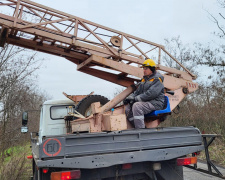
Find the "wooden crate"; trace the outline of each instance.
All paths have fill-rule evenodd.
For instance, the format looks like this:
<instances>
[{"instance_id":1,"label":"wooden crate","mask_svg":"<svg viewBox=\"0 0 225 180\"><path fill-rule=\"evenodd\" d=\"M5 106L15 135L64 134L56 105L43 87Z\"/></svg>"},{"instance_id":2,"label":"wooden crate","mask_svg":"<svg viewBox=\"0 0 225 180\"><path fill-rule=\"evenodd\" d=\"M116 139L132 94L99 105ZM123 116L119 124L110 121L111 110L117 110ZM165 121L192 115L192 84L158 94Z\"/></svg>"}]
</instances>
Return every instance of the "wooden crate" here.
<instances>
[{"instance_id":1,"label":"wooden crate","mask_svg":"<svg viewBox=\"0 0 225 180\"><path fill-rule=\"evenodd\" d=\"M123 130L127 129L127 124L126 115L124 114L114 115L110 115L106 114L108 115L103 115L103 121L102 121L104 128L105 131L114 131Z\"/></svg>"}]
</instances>

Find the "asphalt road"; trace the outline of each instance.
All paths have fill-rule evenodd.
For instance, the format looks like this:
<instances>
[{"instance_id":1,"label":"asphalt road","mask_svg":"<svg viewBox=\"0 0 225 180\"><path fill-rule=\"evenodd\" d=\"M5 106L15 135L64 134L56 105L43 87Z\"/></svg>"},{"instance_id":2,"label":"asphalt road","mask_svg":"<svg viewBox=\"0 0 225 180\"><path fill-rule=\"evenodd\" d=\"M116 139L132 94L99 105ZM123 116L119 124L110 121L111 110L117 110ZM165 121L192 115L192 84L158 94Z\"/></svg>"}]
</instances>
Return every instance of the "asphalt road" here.
<instances>
[{"instance_id":1,"label":"asphalt road","mask_svg":"<svg viewBox=\"0 0 225 180\"><path fill-rule=\"evenodd\" d=\"M222 180L222 178L217 177L201 172L185 167L183 168L184 172L184 180ZM207 164L203 162L198 162L198 168L200 168L206 170L207 170ZM217 165L217 167L222 174L224 175L224 180L225 178L225 168L223 167L218 167ZM214 169L213 172L215 172Z\"/></svg>"}]
</instances>

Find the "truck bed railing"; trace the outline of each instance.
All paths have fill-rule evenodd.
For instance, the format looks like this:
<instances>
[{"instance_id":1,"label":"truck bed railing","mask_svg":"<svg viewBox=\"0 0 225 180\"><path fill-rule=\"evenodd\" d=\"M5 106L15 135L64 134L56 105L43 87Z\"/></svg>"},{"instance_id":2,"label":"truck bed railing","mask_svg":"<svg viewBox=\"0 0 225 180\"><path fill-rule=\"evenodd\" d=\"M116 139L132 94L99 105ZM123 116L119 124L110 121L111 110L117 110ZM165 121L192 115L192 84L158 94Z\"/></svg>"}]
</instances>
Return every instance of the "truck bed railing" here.
<instances>
[{"instance_id":1,"label":"truck bed railing","mask_svg":"<svg viewBox=\"0 0 225 180\"><path fill-rule=\"evenodd\" d=\"M186 167L202 172L212 175L216 177L221 177L219 178L225 179L225 175L224 177L223 175L220 171L214 164L211 160L210 157L209 151L208 149L211 144L215 139L217 137L221 137L221 135L213 134L202 134L203 140L205 151L206 162L207 164L208 170L207 170L200 168L197 167L197 164L193 166L187 165ZM212 170L212 169L216 171L214 173ZM210 138L208 142L207 139L207 138Z\"/></svg>"}]
</instances>

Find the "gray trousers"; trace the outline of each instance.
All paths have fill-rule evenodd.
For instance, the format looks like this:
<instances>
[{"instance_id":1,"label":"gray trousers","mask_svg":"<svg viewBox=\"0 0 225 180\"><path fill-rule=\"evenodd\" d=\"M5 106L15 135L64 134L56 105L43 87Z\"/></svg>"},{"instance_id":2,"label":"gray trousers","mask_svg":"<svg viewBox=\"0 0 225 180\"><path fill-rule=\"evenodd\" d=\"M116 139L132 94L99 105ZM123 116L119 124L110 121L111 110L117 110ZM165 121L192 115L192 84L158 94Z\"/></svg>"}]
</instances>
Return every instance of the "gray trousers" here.
<instances>
[{"instance_id":1,"label":"gray trousers","mask_svg":"<svg viewBox=\"0 0 225 180\"><path fill-rule=\"evenodd\" d=\"M134 124L135 128L139 129L140 128L145 128L144 118L144 114L147 114L155 110L155 107L149 102L135 102L132 107L132 110L130 104L126 105L125 110L125 111L127 118L131 123L132 124Z\"/></svg>"}]
</instances>

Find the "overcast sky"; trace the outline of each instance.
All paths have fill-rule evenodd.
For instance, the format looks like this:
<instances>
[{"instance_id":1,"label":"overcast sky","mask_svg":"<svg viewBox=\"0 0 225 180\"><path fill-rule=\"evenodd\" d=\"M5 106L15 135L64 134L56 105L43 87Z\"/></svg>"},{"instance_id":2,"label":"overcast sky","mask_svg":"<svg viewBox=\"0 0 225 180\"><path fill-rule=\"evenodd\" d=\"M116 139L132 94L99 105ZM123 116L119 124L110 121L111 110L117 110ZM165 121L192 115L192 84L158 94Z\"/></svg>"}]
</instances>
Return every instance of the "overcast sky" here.
<instances>
[{"instance_id":1,"label":"overcast sky","mask_svg":"<svg viewBox=\"0 0 225 180\"><path fill-rule=\"evenodd\" d=\"M169 39L180 35L182 42L191 44L195 42L205 43L210 41L213 37L212 32L217 29L215 24L210 19L207 11L215 15L222 11L218 5L216 0L133 0L63 0L33 0L33 1L50 7L79 17L132 35L163 45L165 37ZM66 98L62 94L63 91L69 94L77 95L78 94L88 94L93 91L97 94L103 95L111 99L116 89L121 89L121 87L106 81L87 75L76 70L76 65L63 58L41 53L38 55L45 58L42 69L38 71L40 89L44 90L55 99Z\"/></svg>"}]
</instances>

